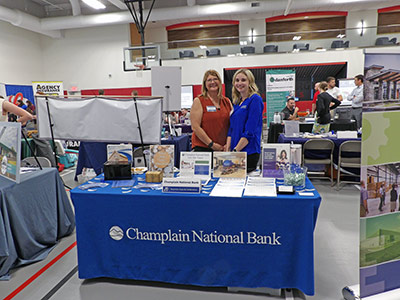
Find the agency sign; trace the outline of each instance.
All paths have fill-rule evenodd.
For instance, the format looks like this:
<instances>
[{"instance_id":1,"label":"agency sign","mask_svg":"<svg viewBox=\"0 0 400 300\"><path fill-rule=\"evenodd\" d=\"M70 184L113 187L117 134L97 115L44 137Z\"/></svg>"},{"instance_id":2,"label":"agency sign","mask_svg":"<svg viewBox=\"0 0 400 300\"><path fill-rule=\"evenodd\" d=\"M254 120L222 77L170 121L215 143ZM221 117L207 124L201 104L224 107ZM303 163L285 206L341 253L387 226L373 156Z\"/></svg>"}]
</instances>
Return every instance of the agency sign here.
<instances>
[{"instance_id":1,"label":"agency sign","mask_svg":"<svg viewBox=\"0 0 400 300\"><path fill-rule=\"evenodd\" d=\"M61 81L33 81L32 84L34 95L40 94L38 95L60 96L63 95L63 82Z\"/></svg>"}]
</instances>

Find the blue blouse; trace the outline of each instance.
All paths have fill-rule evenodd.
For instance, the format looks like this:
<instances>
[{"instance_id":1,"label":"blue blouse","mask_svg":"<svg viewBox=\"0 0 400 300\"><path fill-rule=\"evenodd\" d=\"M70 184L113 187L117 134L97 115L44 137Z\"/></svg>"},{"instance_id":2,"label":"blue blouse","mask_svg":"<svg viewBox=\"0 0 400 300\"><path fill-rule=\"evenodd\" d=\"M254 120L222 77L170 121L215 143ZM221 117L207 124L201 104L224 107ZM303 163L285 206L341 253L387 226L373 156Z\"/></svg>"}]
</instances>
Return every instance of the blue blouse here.
<instances>
[{"instance_id":1,"label":"blue blouse","mask_svg":"<svg viewBox=\"0 0 400 300\"><path fill-rule=\"evenodd\" d=\"M230 127L228 132L228 136L231 137L231 149L234 149L242 137L246 138L249 143L241 151L247 152L247 154L260 153L261 151L261 145L262 123L263 125L262 115L264 107L262 99L258 94L254 94L250 97L245 99L241 105L234 105L230 120Z\"/></svg>"}]
</instances>

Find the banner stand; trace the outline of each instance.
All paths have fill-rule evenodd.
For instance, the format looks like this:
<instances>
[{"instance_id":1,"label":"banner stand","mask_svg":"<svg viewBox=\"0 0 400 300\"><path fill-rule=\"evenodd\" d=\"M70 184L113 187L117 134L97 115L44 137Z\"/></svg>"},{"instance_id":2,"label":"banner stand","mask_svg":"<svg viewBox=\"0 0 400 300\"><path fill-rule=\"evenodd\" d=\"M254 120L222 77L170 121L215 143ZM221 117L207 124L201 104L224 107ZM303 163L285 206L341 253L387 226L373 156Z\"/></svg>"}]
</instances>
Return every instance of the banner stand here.
<instances>
[{"instance_id":1,"label":"banner stand","mask_svg":"<svg viewBox=\"0 0 400 300\"><path fill-rule=\"evenodd\" d=\"M21 126L21 131L22 137L23 137L25 141L28 146L28 147L34 158L40 169L41 170L43 169L37 157L37 156L31 146L27 139L27 138L22 127Z\"/></svg>"},{"instance_id":2,"label":"banner stand","mask_svg":"<svg viewBox=\"0 0 400 300\"><path fill-rule=\"evenodd\" d=\"M143 138L141 127L141 123L140 122L138 109L137 104L137 98L135 95L133 98L135 107L137 120L138 124L138 128L140 137L142 152L144 162L146 169L147 167L147 161L145 156L145 152ZM132 156L132 163L134 163L134 160Z\"/></svg>"}]
</instances>

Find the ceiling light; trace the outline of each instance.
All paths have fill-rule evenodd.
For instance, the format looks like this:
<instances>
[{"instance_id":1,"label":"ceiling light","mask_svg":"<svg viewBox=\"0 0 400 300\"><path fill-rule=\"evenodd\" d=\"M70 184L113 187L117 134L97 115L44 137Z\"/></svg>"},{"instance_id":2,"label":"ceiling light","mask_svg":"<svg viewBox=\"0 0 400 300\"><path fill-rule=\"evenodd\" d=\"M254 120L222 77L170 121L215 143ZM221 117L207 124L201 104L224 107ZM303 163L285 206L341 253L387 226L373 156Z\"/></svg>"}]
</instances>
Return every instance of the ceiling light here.
<instances>
[{"instance_id":1,"label":"ceiling light","mask_svg":"<svg viewBox=\"0 0 400 300\"><path fill-rule=\"evenodd\" d=\"M97 0L82 0L84 3L91 7L95 9L105 9L106 7L105 5Z\"/></svg>"},{"instance_id":2,"label":"ceiling light","mask_svg":"<svg viewBox=\"0 0 400 300\"><path fill-rule=\"evenodd\" d=\"M308 19L309 17L310 16L305 16L304 19Z\"/></svg>"},{"instance_id":3,"label":"ceiling light","mask_svg":"<svg viewBox=\"0 0 400 300\"><path fill-rule=\"evenodd\" d=\"M207 49L207 46L203 45L198 46L202 49Z\"/></svg>"},{"instance_id":4,"label":"ceiling light","mask_svg":"<svg viewBox=\"0 0 400 300\"><path fill-rule=\"evenodd\" d=\"M301 36L295 36L294 35L293 40L300 40L301 38Z\"/></svg>"},{"instance_id":5,"label":"ceiling light","mask_svg":"<svg viewBox=\"0 0 400 300\"><path fill-rule=\"evenodd\" d=\"M337 38L343 38L347 35L343 34L339 34L338 33Z\"/></svg>"},{"instance_id":6,"label":"ceiling light","mask_svg":"<svg viewBox=\"0 0 400 300\"><path fill-rule=\"evenodd\" d=\"M204 25L202 24L200 25L198 26L200 27L204 27Z\"/></svg>"}]
</instances>

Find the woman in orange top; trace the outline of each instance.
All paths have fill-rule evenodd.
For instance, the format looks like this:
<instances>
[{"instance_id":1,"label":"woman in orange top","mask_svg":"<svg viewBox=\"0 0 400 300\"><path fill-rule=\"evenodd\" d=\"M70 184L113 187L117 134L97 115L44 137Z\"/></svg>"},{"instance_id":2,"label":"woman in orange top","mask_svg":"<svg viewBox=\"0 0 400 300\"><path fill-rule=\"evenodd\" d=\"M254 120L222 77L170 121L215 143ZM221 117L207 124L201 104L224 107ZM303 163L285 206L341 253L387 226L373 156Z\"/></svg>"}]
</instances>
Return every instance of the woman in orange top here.
<instances>
[{"instance_id":1,"label":"woman in orange top","mask_svg":"<svg viewBox=\"0 0 400 300\"><path fill-rule=\"evenodd\" d=\"M221 78L218 72L214 70L209 70L204 73L202 88L202 94L195 98L192 105L190 116L193 133L192 138L192 145L193 151L224 151L224 147L226 143L227 135L229 127L229 120L232 107L230 100L222 95L222 85Z\"/></svg>"}]
</instances>

